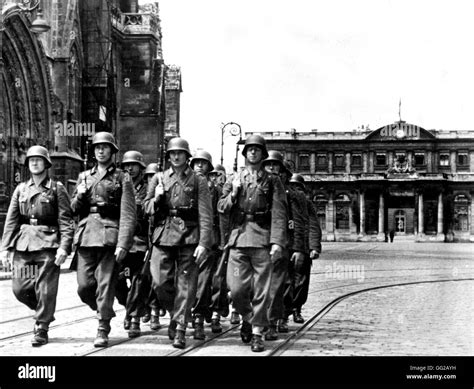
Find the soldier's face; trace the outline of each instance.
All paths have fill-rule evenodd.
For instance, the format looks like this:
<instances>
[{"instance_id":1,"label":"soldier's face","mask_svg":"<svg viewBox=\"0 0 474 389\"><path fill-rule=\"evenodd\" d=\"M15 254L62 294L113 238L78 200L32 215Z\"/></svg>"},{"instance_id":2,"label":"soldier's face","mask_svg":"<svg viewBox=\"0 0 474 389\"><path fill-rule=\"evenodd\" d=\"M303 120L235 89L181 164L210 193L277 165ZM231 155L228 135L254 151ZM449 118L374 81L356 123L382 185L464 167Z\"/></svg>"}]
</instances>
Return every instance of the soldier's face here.
<instances>
[{"instance_id":1,"label":"soldier's face","mask_svg":"<svg viewBox=\"0 0 474 389\"><path fill-rule=\"evenodd\" d=\"M94 149L94 152L96 160L100 163L106 163L110 161L112 156L112 149L110 145L106 144L97 144Z\"/></svg>"},{"instance_id":2,"label":"soldier's face","mask_svg":"<svg viewBox=\"0 0 474 389\"><path fill-rule=\"evenodd\" d=\"M149 186L154 175L152 174L148 174L146 175L147 177L147 183Z\"/></svg>"},{"instance_id":3,"label":"soldier's face","mask_svg":"<svg viewBox=\"0 0 474 389\"><path fill-rule=\"evenodd\" d=\"M247 161L251 164L257 164L261 162L262 160L263 152L261 148L257 146L250 146L247 148L246 155Z\"/></svg>"},{"instance_id":4,"label":"soldier's face","mask_svg":"<svg viewBox=\"0 0 474 389\"><path fill-rule=\"evenodd\" d=\"M36 175L42 174L45 170L45 161L43 158L39 157L32 157L28 159L28 166L31 174Z\"/></svg>"},{"instance_id":5,"label":"soldier's face","mask_svg":"<svg viewBox=\"0 0 474 389\"><path fill-rule=\"evenodd\" d=\"M193 170L198 173L200 173L206 175L209 171L209 165L208 161L200 159L198 159L194 161L193 166Z\"/></svg>"},{"instance_id":6,"label":"soldier's face","mask_svg":"<svg viewBox=\"0 0 474 389\"><path fill-rule=\"evenodd\" d=\"M169 158L170 162L173 167L178 168L182 167L186 164L187 158L187 154L183 151L178 150L176 151L171 151L169 154Z\"/></svg>"},{"instance_id":7,"label":"soldier's face","mask_svg":"<svg viewBox=\"0 0 474 389\"><path fill-rule=\"evenodd\" d=\"M265 163L265 170L270 173L277 174L281 173L280 172L280 165L278 162L274 161L270 161Z\"/></svg>"},{"instance_id":8,"label":"soldier's face","mask_svg":"<svg viewBox=\"0 0 474 389\"><path fill-rule=\"evenodd\" d=\"M128 163L123 165L125 170L129 173L132 179L134 179L138 177L141 171L142 167L137 163Z\"/></svg>"}]
</instances>

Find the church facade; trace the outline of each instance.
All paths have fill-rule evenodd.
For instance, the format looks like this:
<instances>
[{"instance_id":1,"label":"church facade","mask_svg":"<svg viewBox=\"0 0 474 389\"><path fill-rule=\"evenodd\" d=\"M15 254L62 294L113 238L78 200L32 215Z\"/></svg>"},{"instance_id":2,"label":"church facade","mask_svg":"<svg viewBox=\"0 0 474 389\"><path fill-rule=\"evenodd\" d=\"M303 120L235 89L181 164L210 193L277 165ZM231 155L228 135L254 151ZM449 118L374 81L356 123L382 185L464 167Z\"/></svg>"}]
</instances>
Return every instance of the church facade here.
<instances>
[{"instance_id":1,"label":"church facade","mask_svg":"<svg viewBox=\"0 0 474 389\"><path fill-rule=\"evenodd\" d=\"M258 133L266 137L268 149L279 150L292 165L294 171L303 175L310 198L314 201L323 233L323 239L327 241L386 241L392 232L396 240L455 242L474 241L474 132L462 131L427 130L400 120L373 131L366 129L343 132L326 132L314 130L310 132L268 132Z\"/></svg>"}]
</instances>

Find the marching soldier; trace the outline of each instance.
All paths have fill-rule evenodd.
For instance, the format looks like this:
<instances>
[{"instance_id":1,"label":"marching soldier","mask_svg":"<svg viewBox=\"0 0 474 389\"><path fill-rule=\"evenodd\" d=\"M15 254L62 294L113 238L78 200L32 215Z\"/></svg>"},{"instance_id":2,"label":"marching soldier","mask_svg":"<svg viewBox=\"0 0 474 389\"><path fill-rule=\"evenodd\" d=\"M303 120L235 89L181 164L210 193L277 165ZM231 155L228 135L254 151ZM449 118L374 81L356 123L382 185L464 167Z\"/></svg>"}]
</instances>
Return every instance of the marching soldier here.
<instances>
[{"instance_id":1,"label":"marching soldier","mask_svg":"<svg viewBox=\"0 0 474 389\"><path fill-rule=\"evenodd\" d=\"M143 202L146 196L147 190L147 185L145 181L143 172L146 167L142 153L132 150L125 153L122 159L122 169L128 173L133 182L137 215L137 221L132 246L124 260L119 266L119 278L116 287L116 296L120 304L126 307L126 316L124 322L124 329L129 331L129 337L136 337L140 335L140 318L135 311L131 308L137 296L130 294L130 288L127 283L127 279L132 284L133 279L141 269L147 248L148 234L148 221L143 209Z\"/></svg>"},{"instance_id":2,"label":"marching soldier","mask_svg":"<svg viewBox=\"0 0 474 389\"><path fill-rule=\"evenodd\" d=\"M234 305L242 316L241 338L244 343L252 342L251 351L260 352L264 350L262 335L263 327L269 325L268 319L269 293L273 263L280 259L287 240L286 227L287 222L286 197L280 178L266 172L262 167L262 162L268 155L264 138L258 135L252 135L246 139L242 154L245 158L245 167L233 177L232 181L225 183L222 196L218 204L219 213L229 214L230 234L228 245L230 249L227 273L227 279Z\"/></svg>"},{"instance_id":3,"label":"marching soldier","mask_svg":"<svg viewBox=\"0 0 474 389\"><path fill-rule=\"evenodd\" d=\"M113 308L119 265L125 258L132 245L136 224L136 209L133 184L129 174L117 168L112 159L113 155L119 151L112 134L107 132L99 132L94 135L92 143L97 164L91 169L81 173L78 179L71 204L73 211L80 219L74 239L76 245L77 265L78 293L82 301L96 311L99 322L97 336L94 342L94 347L106 347L108 343L108 335L110 331L110 319L116 315Z\"/></svg>"},{"instance_id":4,"label":"marching soldier","mask_svg":"<svg viewBox=\"0 0 474 389\"><path fill-rule=\"evenodd\" d=\"M288 285L289 279L288 269L290 261L293 263L303 259L305 252L305 231L307 227L308 212L305 213L305 199L303 194L288 186L288 183L291 173L285 165L283 155L278 151L270 150L268 158L262 163L267 171L280 177L285 189L288 206L288 223L287 227L288 243L283 252L282 257L273 263L272 279L270 289L270 303L268 315L270 324L268 331L265 335L265 340L274 340L278 339L277 332L277 325L285 318L284 293Z\"/></svg>"},{"instance_id":5,"label":"marching soldier","mask_svg":"<svg viewBox=\"0 0 474 389\"><path fill-rule=\"evenodd\" d=\"M63 184L48 177L48 170L52 165L47 149L39 145L28 148L25 163L29 169L31 176L29 180L18 185L13 193L6 220L0 253L5 266L9 256L13 255L12 264L13 268L12 287L16 298L31 309L35 310L35 318L34 335L32 341L32 346L40 346L48 343L48 333L49 325L54 319L60 271L60 266L65 260L70 251L74 232L74 225L69 197Z\"/></svg>"},{"instance_id":6,"label":"marching soldier","mask_svg":"<svg viewBox=\"0 0 474 389\"><path fill-rule=\"evenodd\" d=\"M153 178L149 187L145 203L146 214L154 217L154 231L152 237L152 250L150 266L154 286L160 302L166 310L170 311L170 324L168 328L168 335L175 348L185 348L185 333L187 324L192 319L191 310L195 300L198 278L198 269L206 258L207 252L212 246L212 208L210 195L206 179L192 170L187 164L187 160L191 157L188 142L178 137L170 140L167 147L166 158L170 160L171 167L162 174L158 173Z\"/></svg>"},{"instance_id":7,"label":"marching soldier","mask_svg":"<svg viewBox=\"0 0 474 389\"><path fill-rule=\"evenodd\" d=\"M299 174L292 174L289 184L302 194L308 210L309 229L306 230L306 252L304 256L301 260L296 260L292 263L294 272L293 283L293 298L292 307L293 321L296 323L304 323L304 319L301 314L301 309L307 299L309 288L312 260L317 259L321 251L321 230L314 205L307 197L305 191L304 178Z\"/></svg>"},{"instance_id":8,"label":"marching soldier","mask_svg":"<svg viewBox=\"0 0 474 389\"><path fill-rule=\"evenodd\" d=\"M206 257L199 266L198 282L196 300L192 309L194 318L193 322L195 326L194 333L194 339L205 340L204 325L204 320L210 323L212 316L211 304L212 302L212 279L215 272L218 256L218 249L220 238L219 218L217 212L217 202L220 197L221 191L218 192L217 186L208 177L209 172L213 170L212 157L207 151L198 150L190 162L190 166L196 174L200 174L206 178L211 198L213 227L212 232L212 240L213 244L211 250L208 252Z\"/></svg>"}]
</instances>

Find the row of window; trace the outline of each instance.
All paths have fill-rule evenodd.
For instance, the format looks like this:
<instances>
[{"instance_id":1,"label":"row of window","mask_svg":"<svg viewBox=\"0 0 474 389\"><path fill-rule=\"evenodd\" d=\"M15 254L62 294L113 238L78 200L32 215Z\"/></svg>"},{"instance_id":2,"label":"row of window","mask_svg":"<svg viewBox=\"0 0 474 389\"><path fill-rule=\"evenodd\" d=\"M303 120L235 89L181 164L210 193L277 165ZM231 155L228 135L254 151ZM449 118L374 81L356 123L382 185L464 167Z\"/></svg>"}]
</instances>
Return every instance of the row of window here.
<instances>
[{"instance_id":1,"label":"row of window","mask_svg":"<svg viewBox=\"0 0 474 389\"><path fill-rule=\"evenodd\" d=\"M414 152L411 164L416 167L422 167L426 166L426 156L424 152ZM298 157L298 166L300 170L310 170L310 155L307 153L300 153ZM375 167L387 167L388 163L388 157L386 152L376 152L375 159ZM458 152L456 156L456 164L460 167L469 167L469 157L468 152ZM326 168L328 165L328 155L325 153L316 153L316 169ZM345 167L346 157L344 153L335 153L333 157L333 165L336 169ZM350 161L351 167L362 167L362 154L354 153L350 157ZM439 155L439 166L450 166L450 152L441 152ZM407 159L407 154L403 152L397 152L395 155L394 160Z\"/></svg>"}]
</instances>

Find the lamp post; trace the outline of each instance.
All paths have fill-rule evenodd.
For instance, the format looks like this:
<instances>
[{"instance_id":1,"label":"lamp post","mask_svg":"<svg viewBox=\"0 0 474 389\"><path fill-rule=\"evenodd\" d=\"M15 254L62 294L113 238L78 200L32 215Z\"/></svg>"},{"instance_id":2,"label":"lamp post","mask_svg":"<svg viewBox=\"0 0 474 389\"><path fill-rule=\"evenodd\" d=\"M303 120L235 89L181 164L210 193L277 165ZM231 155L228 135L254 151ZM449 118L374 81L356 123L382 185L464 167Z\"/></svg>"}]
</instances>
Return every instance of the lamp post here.
<instances>
[{"instance_id":1,"label":"lamp post","mask_svg":"<svg viewBox=\"0 0 474 389\"><path fill-rule=\"evenodd\" d=\"M224 124L221 129L221 165L223 165L223 156L224 136L225 128L228 126L232 126L230 129L230 135L233 136L239 136L239 139L236 144L236 154L234 162L234 171L237 171L238 159L239 143L242 139L242 133L241 126L237 123L233 122L229 122L225 124Z\"/></svg>"}]
</instances>

